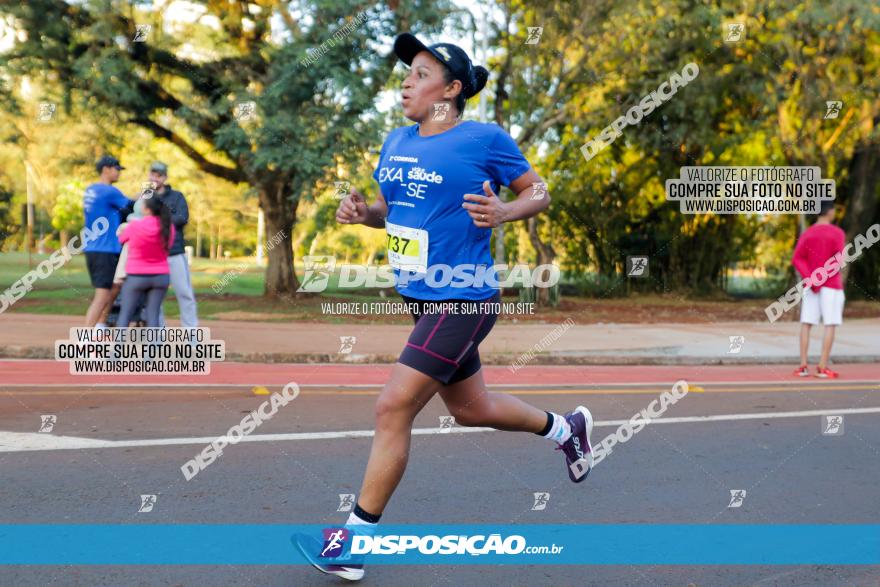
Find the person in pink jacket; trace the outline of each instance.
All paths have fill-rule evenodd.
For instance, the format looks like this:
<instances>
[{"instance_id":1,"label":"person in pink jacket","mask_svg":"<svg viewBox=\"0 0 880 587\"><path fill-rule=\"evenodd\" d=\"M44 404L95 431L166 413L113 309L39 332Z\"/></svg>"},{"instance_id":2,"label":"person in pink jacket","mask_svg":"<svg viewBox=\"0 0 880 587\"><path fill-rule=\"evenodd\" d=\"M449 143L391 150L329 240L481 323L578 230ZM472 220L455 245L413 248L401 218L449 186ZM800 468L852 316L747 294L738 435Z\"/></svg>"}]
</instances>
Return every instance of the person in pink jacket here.
<instances>
[{"instance_id":1,"label":"person in pink jacket","mask_svg":"<svg viewBox=\"0 0 880 587\"><path fill-rule=\"evenodd\" d=\"M839 271L822 282L816 281L804 290L801 304L800 365L794 374L803 377L810 376L807 364L811 327L819 324L820 318L824 326L824 334L821 356L814 376L822 378L837 378L838 374L827 366L835 335L836 326L841 325L845 298L841 276ZM810 278L816 269L824 266L826 262L844 249L845 243L845 232L834 224L835 210L833 201L823 201L817 221L799 236L791 262L802 278Z\"/></svg>"},{"instance_id":2,"label":"person in pink jacket","mask_svg":"<svg viewBox=\"0 0 880 587\"><path fill-rule=\"evenodd\" d=\"M140 299L145 296L146 300L146 322L148 327L160 327L159 312L170 283L168 257L169 248L173 242L175 229L171 222L171 211L157 198L144 199L144 218L130 221L119 237L120 243L128 243L128 256L125 267L126 277L121 293L121 306L117 327L128 327Z\"/></svg>"}]
</instances>

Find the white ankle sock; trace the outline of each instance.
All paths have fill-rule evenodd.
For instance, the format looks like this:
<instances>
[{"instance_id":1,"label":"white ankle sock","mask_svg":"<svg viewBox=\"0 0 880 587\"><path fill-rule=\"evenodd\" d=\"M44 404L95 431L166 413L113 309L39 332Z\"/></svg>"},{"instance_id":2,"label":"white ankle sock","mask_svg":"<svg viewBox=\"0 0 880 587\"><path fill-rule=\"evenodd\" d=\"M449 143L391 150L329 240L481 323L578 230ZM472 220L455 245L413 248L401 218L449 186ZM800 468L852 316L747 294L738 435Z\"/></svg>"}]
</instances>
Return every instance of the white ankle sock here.
<instances>
[{"instance_id":1,"label":"white ankle sock","mask_svg":"<svg viewBox=\"0 0 880 587\"><path fill-rule=\"evenodd\" d=\"M362 518L358 517L354 511L352 511L349 516L348 520L345 525L372 525L374 526L378 524L372 523L362 519Z\"/></svg>"},{"instance_id":2,"label":"white ankle sock","mask_svg":"<svg viewBox=\"0 0 880 587\"><path fill-rule=\"evenodd\" d=\"M564 417L558 414L551 412L553 417L553 423L551 429L544 437L560 444L562 444L568 440L572 433L570 425Z\"/></svg>"},{"instance_id":3,"label":"white ankle sock","mask_svg":"<svg viewBox=\"0 0 880 587\"><path fill-rule=\"evenodd\" d=\"M375 534L378 524L369 522L359 517L352 511L350 514L345 526L350 528L354 532L358 534L370 536L376 535Z\"/></svg>"}]
</instances>

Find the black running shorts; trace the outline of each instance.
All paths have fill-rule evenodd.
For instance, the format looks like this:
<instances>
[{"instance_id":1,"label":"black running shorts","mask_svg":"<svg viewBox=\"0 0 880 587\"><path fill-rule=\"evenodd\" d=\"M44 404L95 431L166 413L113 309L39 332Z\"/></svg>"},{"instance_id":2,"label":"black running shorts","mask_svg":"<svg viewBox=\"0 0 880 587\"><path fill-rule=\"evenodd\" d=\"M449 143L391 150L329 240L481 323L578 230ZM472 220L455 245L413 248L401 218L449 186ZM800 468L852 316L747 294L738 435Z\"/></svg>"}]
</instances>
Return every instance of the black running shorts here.
<instances>
[{"instance_id":1,"label":"black running shorts","mask_svg":"<svg viewBox=\"0 0 880 587\"><path fill-rule=\"evenodd\" d=\"M446 300L442 301L420 300L403 296L404 301L408 304L415 322L415 326L400 357L399 362L423 373L446 385L463 380L477 373L481 367L477 345L489 334L497 319L500 303L500 292L482 301L464 300Z\"/></svg>"},{"instance_id":2,"label":"black running shorts","mask_svg":"<svg viewBox=\"0 0 880 587\"><path fill-rule=\"evenodd\" d=\"M119 257L119 253L99 252L85 252L86 264L93 288L111 289L113 285L113 280L116 270Z\"/></svg>"}]
</instances>

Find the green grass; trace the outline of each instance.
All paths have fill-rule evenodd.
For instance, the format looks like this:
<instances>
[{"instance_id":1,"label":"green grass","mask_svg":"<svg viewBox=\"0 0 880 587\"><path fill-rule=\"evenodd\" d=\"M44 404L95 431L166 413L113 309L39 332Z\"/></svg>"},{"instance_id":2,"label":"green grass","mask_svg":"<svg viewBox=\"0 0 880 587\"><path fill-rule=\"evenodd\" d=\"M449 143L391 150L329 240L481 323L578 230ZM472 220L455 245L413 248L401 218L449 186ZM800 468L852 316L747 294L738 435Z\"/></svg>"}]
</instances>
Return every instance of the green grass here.
<instances>
[{"instance_id":1,"label":"green grass","mask_svg":"<svg viewBox=\"0 0 880 587\"><path fill-rule=\"evenodd\" d=\"M730 295L741 298L772 298L778 296L780 292L786 289L787 276L782 275L780 276L770 276L763 278L757 278L749 276L735 276L730 279L727 290Z\"/></svg>"},{"instance_id":2,"label":"green grass","mask_svg":"<svg viewBox=\"0 0 880 587\"><path fill-rule=\"evenodd\" d=\"M211 286L221 278L225 272L235 270L241 265L246 264L246 269L232 280L224 291L231 294L242 295L262 295L264 268L256 265L248 259L218 261L195 259L192 268L192 280L197 293L214 293ZM63 291L73 288L92 290L83 255L77 255L46 279L38 279L34 284L34 289L28 296L40 292L57 291L59 296L64 297ZM27 253L1 253L0 258L0 288L5 289L29 271ZM33 254L31 266L34 267L50 256Z\"/></svg>"},{"instance_id":3,"label":"green grass","mask_svg":"<svg viewBox=\"0 0 880 587\"><path fill-rule=\"evenodd\" d=\"M197 296L199 316L204 319L231 319L279 322L314 321L329 323L376 322L389 324L411 324L409 317L404 315L380 316L373 315L355 316L323 315L321 303L337 301L357 301L362 302L399 301L398 295L389 289L387 298L382 298L377 290L338 290L338 275L331 276L327 290L319 295L302 295L292 299L267 299L262 296L265 268L254 264L250 258L215 261L195 258L192 268L192 278ZM738 320L761 320L768 296L762 295L768 285L760 280L741 280L731 286L738 291L735 297L693 298L676 295L645 294L616 297L597 295L603 284L589 276L567 283L561 303L557 308L539 308L534 316L519 319L557 322L576 315L580 321L625 323L638 323L688 321L682 309L715 319ZM83 256L78 255L48 278L36 280L34 289L17 301L8 311L19 312L84 316L93 294ZM5 290L28 271L27 253L0 253L0 291ZM879 302L853 302L847 304L849 315L855 317L873 317L880 311ZM218 295L212 288L227 272L237 272L241 269ZM179 314L178 305L173 302L165 305L166 315L175 319ZM505 302L516 301L516 292L506 292ZM48 255L33 255L32 262L34 266ZM300 278L304 272L301 266L297 268Z\"/></svg>"},{"instance_id":4,"label":"green grass","mask_svg":"<svg viewBox=\"0 0 880 587\"><path fill-rule=\"evenodd\" d=\"M320 310L320 302L341 298L349 299L353 295L366 302L382 300L377 291L369 290L338 292L338 275L332 276L326 292L320 296L309 296L295 301L269 300L263 298L265 268L254 263L252 258L224 260L195 259L190 270L201 317L208 318L232 312L245 312L249 314L263 314L262 320L274 321L307 320L345 321L344 317L323 317ZM9 311L17 311L41 314L84 315L92 298L93 292L83 255L77 255L47 278L35 280L33 289L15 303ZM0 258L0 291L7 289L29 271L27 253L1 253ZM230 278L219 294L211 287L231 271ZM179 315L178 306L173 303L165 305L166 316L174 318ZM50 256L33 254L31 258L31 267L35 267ZM302 276L302 267L297 267L298 275Z\"/></svg>"}]
</instances>

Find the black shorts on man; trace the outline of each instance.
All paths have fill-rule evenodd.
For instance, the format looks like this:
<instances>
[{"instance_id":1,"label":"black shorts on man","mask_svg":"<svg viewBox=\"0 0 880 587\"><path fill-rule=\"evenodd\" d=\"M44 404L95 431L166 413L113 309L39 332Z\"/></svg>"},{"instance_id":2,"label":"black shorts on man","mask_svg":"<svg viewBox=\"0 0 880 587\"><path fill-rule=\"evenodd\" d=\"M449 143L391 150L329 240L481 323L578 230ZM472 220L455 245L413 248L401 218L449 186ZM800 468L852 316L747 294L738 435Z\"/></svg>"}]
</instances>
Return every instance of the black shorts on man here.
<instances>
[{"instance_id":1,"label":"black shorts on man","mask_svg":"<svg viewBox=\"0 0 880 587\"><path fill-rule=\"evenodd\" d=\"M111 289L113 285L113 280L120 255L118 253L100 252L85 252L86 262L87 268L90 276L92 287L102 289Z\"/></svg>"}]
</instances>

